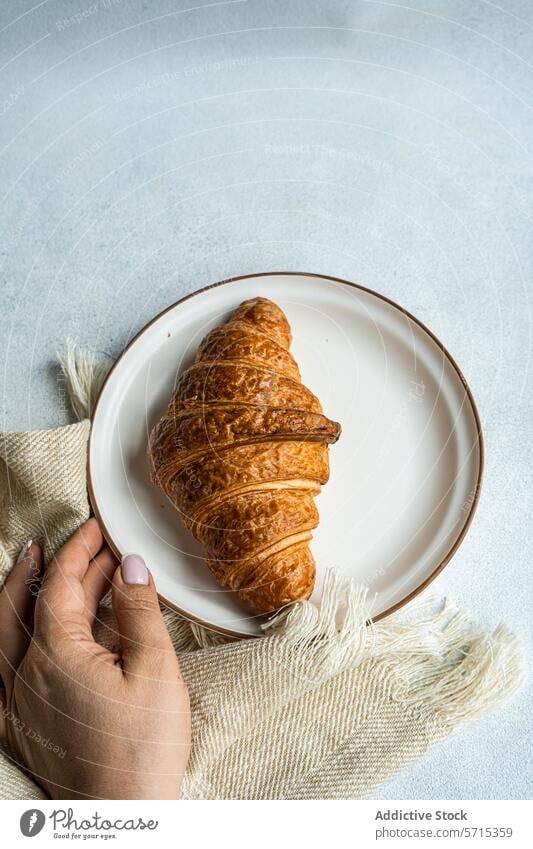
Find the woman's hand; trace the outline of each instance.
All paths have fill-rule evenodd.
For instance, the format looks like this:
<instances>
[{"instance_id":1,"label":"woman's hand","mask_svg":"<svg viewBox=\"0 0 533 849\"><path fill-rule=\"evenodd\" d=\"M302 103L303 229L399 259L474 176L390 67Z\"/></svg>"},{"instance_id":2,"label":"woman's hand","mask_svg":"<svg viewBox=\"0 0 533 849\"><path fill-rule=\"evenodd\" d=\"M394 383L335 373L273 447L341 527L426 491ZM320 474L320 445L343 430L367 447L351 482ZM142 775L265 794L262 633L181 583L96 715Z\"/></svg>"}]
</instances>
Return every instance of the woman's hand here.
<instances>
[{"instance_id":1,"label":"woman's hand","mask_svg":"<svg viewBox=\"0 0 533 849\"><path fill-rule=\"evenodd\" d=\"M90 519L69 539L46 570L40 591L36 593L43 557L37 545L23 551L0 594L0 735L30 774L53 798L177 798L190 750L190 714L187 687L181 678L178 663L160 612L154 583L141 558L130 554L118 568L95 519ZM112 580L112 606L118 625L115 654L95 643L91 629L98 605Z\"/></svg>"}]
</instances>

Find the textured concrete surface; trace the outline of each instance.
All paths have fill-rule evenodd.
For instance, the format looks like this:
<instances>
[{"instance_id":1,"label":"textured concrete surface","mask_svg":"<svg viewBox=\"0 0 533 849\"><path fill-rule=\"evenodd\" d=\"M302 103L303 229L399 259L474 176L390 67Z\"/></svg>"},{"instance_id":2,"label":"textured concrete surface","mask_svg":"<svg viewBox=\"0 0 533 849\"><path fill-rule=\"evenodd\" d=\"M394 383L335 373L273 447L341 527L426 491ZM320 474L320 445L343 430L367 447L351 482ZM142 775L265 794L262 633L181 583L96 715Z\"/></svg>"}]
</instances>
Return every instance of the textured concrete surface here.
<instances>
[{"instance_id":1,"label":"textured concrete surface","mask_svg":"<svg viewBox=\"0 0 533 849\"><path fill-rule=\"evenodd\" d=\"M53 359L67 336L113 356L152 315L185 293L227 276L274 269L310 270L359 281L399 301L431 327L455 355L473 388L484 424L487 452L486 478L480 508L465 544L435 585L489 624L503 619L527 639L531 614L531 443L532 395L530 362L533 199L532 45L533 8L529 0L411 0L407 3L366 0L242 0L206 3L177 0L46 0L34 6L27 0L3 0L0 9L0 241L1 425L10 429L46 427L69 421ZM525 693L506 709L456 735L380 790L381 798L523 798L531 794L531 713Z\"/></svg>"}]
</instances>

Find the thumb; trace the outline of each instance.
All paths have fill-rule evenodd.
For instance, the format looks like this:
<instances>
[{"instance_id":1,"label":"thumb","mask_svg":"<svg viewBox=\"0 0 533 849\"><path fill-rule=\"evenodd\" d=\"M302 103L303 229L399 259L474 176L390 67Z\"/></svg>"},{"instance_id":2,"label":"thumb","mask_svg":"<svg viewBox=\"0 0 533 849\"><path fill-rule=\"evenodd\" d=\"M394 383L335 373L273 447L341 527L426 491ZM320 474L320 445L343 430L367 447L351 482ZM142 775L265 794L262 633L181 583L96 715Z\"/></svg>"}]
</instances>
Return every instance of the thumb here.
<instances>
[{"instance_id":1,"label":"thumb","mask_svg":"<svg viewBox=\"0 0 533 849\"><path fill-rule=\"evenodd\" d=\"M154 581L142 557L136 554L127 554L122 559L121 565L115 572L112 585L112 604L120 635L123 668L126 673L155 678L164 666L167 660L176 663L176 656L160 610Z\"/></svg>"}]
</instances>

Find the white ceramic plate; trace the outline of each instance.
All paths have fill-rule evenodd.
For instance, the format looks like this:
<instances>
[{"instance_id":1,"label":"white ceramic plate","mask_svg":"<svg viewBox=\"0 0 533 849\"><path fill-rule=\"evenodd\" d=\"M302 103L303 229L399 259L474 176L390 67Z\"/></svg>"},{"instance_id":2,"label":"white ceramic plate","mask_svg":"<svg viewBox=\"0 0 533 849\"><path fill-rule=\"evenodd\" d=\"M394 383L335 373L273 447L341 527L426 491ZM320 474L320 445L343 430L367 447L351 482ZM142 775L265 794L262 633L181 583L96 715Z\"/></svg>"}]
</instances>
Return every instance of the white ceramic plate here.
<instances>
[{"instance_id":1,"label":"white ceramic plate","mask_svg":"<svg viewBox=\"0 0 533 849\"><path fill-rule=\"evenodd\" d=\"M260 294L277 302L286 313L293 331L293 351L305 383L321 400L325 413L343 425L341 440L330 448L331 478L316 501L321 517L311 545L317 564L317 580L313 599L318 602L327 566L368 585L374 597L372 613L376 619L399 607L429 583L451 558L467 530L478 501L484 453L479 420L471 394L456 364L435 337L416 319L380 295L346 282L309 274L274 273L224 281L185 298L154 319L131 342L113 368L102 391L94 414L89 450L89 476L92 504L115 553L137 552L143 555L153 572L162 600L188 617L216 630L239 635L259 635L259 619L247 614L233 594L218 587L203 564L202 548L184 529L169 500L150 484L146 448L148 434L168 403L177 372L189 366L201 338L243 300Z\"/></svg>"}]
</instances>

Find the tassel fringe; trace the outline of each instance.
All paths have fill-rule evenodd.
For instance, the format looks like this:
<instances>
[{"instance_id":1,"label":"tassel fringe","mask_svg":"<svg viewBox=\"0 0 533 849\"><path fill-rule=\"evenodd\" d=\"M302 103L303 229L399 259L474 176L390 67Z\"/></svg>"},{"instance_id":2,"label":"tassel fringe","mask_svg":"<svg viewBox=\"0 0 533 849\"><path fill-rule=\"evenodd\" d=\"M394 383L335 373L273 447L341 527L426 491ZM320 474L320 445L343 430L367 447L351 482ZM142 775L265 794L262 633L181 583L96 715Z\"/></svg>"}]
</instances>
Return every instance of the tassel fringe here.
<instances>
[{"instance_id":1,"label":"tassel fringe","mask_svg":"<svg viewBox=\"0 0 533 849\"><path fill-rule=\"evenodd\" d=\"M307 602L301 602L280 612L264 626L265 632L285 641L292 664L300 654L308 671L307 677L316 685L371 658L380 659L390 664L402 684L397 697L409 704L423 705L442 723L455 727L494 710L518 691L525 678L524 654L519 639L500 624L490 635L473 623L468 614L455 608L447 602L439 604L431 598L413 602L407 608L375 624L370 621L367 590L328 571L319 608ZM428 615L428 608L438 608Z\"/></svg>"},{"instance_id":2,"label":"tassel fringe","mask_svg":"<svg viewBox=\"0 0 533 849\"><path fill-rule=\"evenodd\" d=\"M57 355L61 369L67 383L69 399L74 413L78 421L91 417L101 388L109 370L111 364L98 359L94 352L79 348L75 342L69 338L66 343L65 350Z\"/></svg>"}]
</instances>

